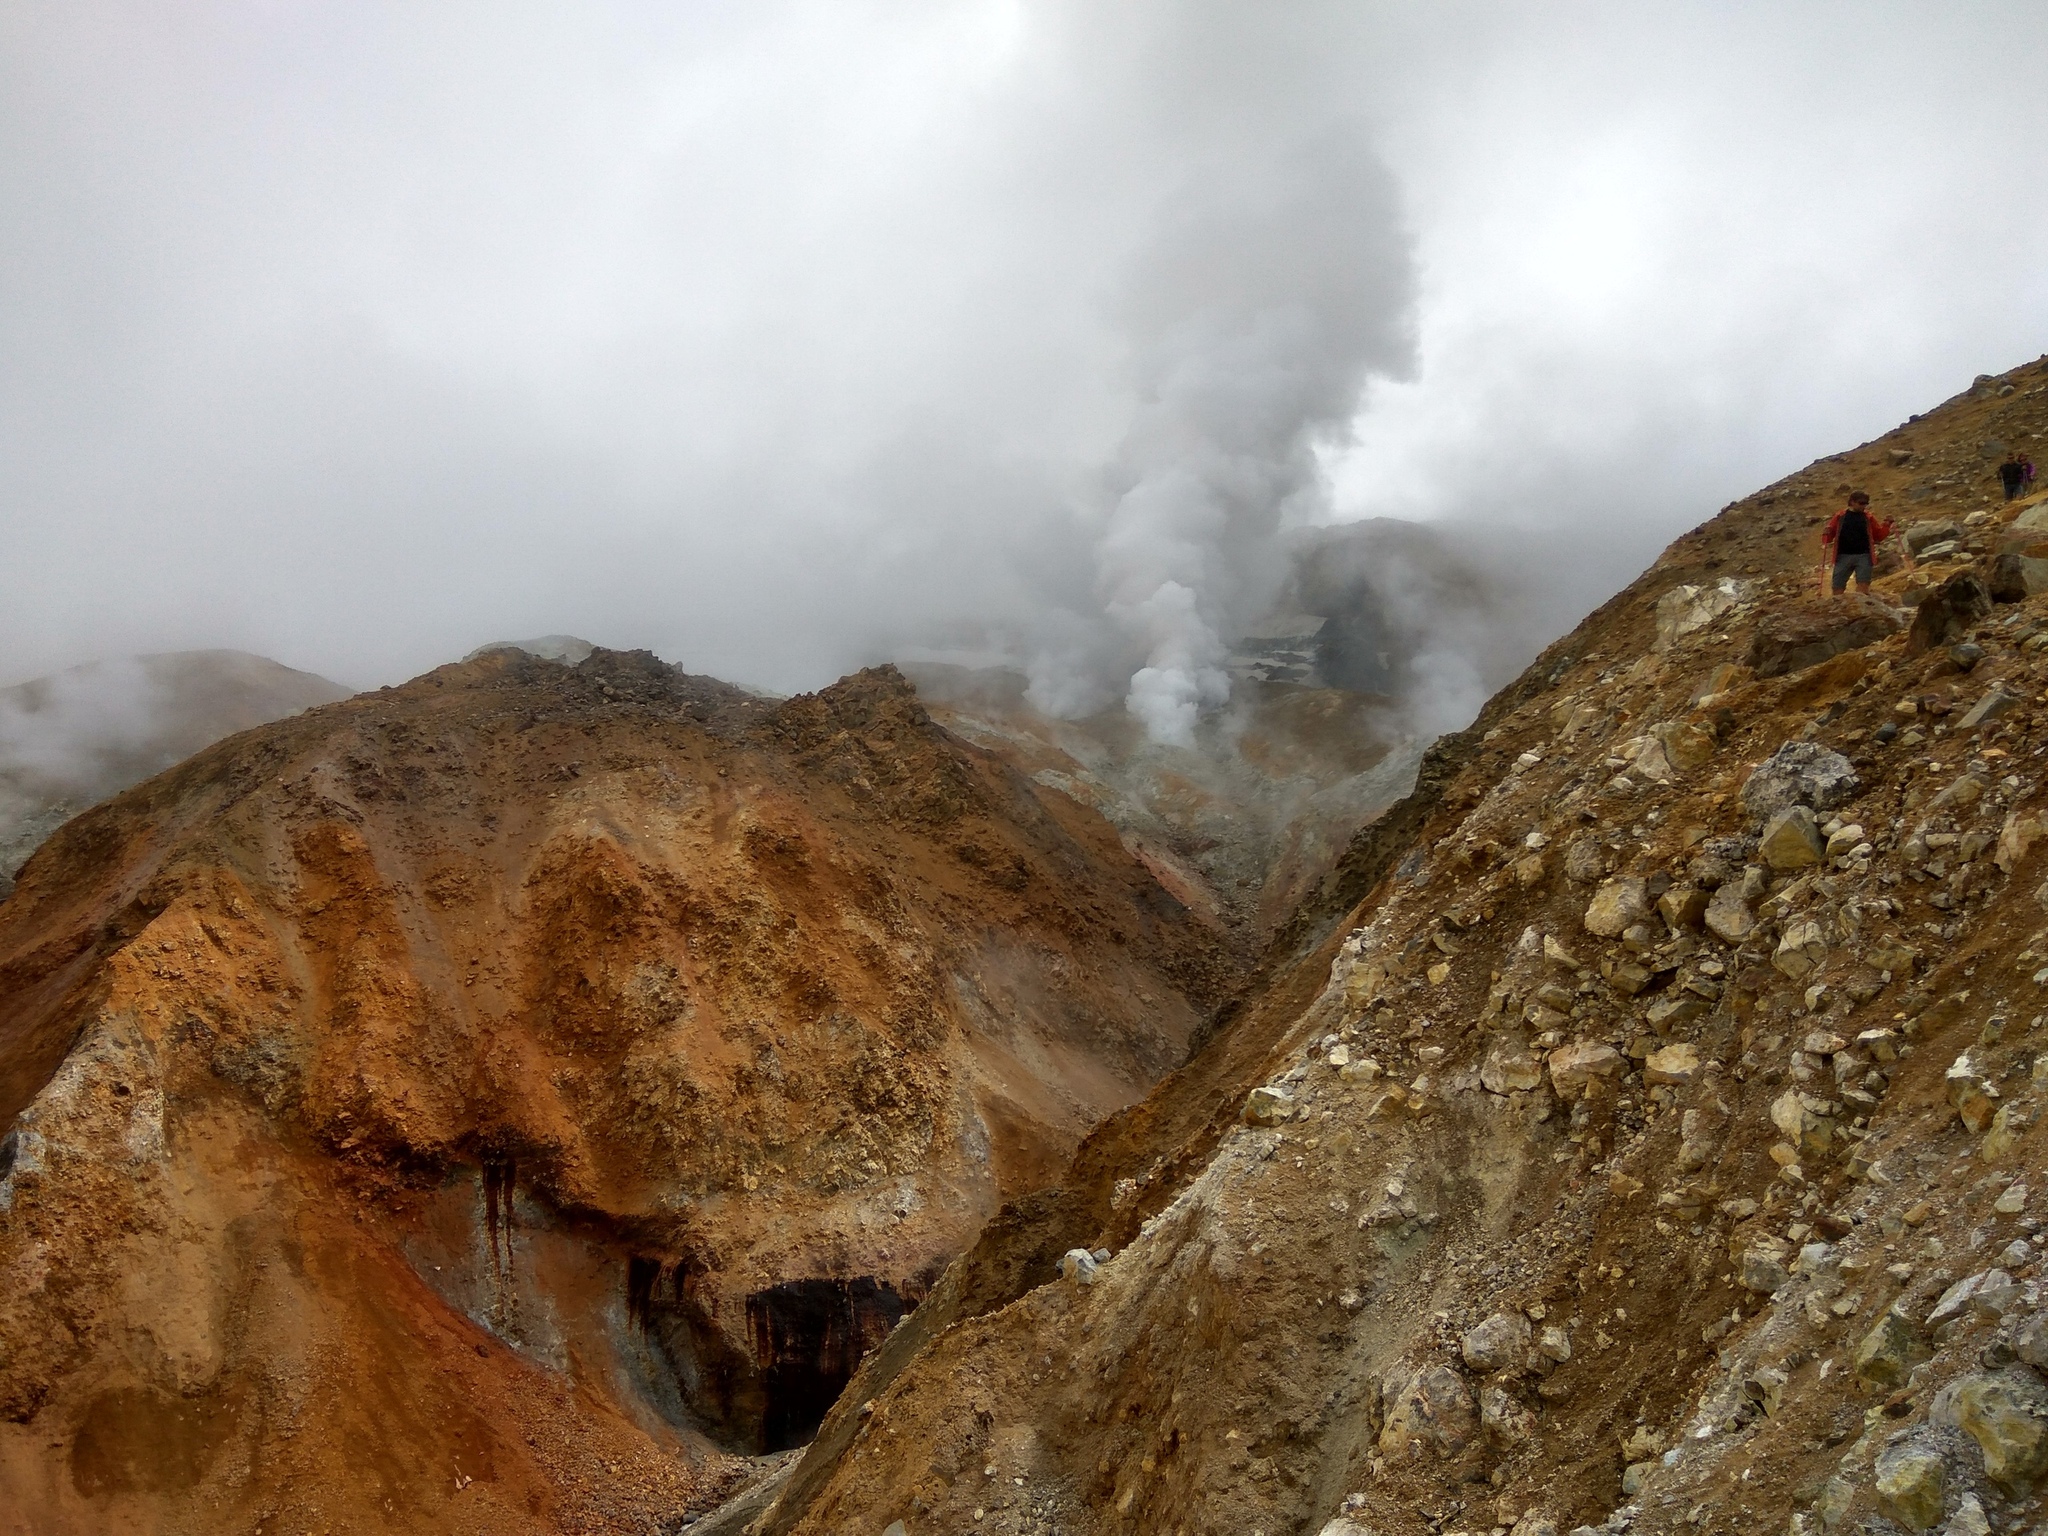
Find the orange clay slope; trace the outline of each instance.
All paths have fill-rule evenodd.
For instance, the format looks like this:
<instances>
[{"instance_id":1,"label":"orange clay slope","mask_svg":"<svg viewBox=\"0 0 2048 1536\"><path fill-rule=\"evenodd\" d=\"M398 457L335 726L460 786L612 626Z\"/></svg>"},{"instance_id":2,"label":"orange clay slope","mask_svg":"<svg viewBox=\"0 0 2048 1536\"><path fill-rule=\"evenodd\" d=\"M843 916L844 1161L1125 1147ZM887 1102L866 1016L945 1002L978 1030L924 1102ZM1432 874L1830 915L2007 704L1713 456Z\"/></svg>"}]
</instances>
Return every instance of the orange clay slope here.
<instances>
[{"instance_id":1,"label":"orange clay slope","mask_svg":"<svg viewBox=\"0 0 2048 1536\"><path fill-rule=\"evenodd\" d=\"M1167 894L1099 817L935 727L893 668L778 704L633 654L600 651L574 668L502 650L229 739L71 822L32 858L0 915L0 1301L0 1531L668 1531L740 1476L739 1455L799 1442L858 1362L1006 1198L1050 1180L1088 1128L1176 1065L1234 969L1216 933Z\"/></svg>"}]
</instances>

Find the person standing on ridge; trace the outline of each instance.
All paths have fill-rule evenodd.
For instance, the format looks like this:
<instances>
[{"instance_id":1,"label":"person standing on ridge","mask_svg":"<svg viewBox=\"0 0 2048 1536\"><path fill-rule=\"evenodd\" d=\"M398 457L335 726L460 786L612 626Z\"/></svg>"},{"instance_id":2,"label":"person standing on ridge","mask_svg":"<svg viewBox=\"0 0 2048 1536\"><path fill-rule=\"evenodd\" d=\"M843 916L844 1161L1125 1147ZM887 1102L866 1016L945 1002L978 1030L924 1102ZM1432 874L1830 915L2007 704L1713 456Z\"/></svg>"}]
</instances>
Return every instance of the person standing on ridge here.
<instances>
[{"instance_id":1,"label":"person standing on ridge","mask_svg":"<svg viewBox=\"0 0 2048 1536\"><path fill-rule=\"evenodd\" d=\"M2027 472L2030 467L2017 452L2007 453L2006 459L1997 467L2006 501L2012 501L2020 495L2028 478Z\"/></svg>"},{"instance_id":2,"label":"person standing on ridge","mask_svg":"<svg viewBox=\"0 0 2048 1536\"><path fill-rule=\"evenodd\" d=\"M1822 536L1822 579L1825 584L1832 575L1832 594L1840 595L1853 575L1859 593L1867 593L1872 579L1876 547L1894 531L1892 526L1869 513L1869 496L1860 490L1850 493L1847 505L1828 522ZM1906 569L1914 568L1910 547L1905 554Z\"/></svg>"}]
</instances>

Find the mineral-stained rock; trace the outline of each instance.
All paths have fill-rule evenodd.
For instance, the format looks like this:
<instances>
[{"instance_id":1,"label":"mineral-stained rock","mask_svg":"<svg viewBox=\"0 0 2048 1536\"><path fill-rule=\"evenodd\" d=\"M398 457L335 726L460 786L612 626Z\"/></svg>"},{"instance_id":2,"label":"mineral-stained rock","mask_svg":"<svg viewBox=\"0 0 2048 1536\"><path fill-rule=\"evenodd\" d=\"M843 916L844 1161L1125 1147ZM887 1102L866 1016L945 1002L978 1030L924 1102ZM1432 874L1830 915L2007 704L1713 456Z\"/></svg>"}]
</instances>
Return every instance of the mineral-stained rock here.
<instances>
[{"instance_id":1,"label":"mineral-stained rock","mask_svg":"<svg viewBox=\"0 0 2048 1536\"><path fill-rule=\"evenodd\" d=\"M1990 1522L1976 1494L1966 1492L1959 1498L1957 1511L1943 1525L1943 1536L1991 1536Z\"/></svg>"},{"instance_id":2,"label":"mineral-stained rock","mask_svg":"<svg viewBox=\"0 0 2048 1536\"><path fill-rule=\"evenodd\" d=\"M1532 1339L1532 1328L1528 1319L1519 1311L1501 1311L1493 1314L1463 1335L1460 1341L1461 1354L1467 1366L1476 1371L1488 1373L1521 1367L1527 1363Z\"/></svg>"},{"instance_id":3,"label":"mineral-stained rock","mask_svg":"<svg viewBox=\"0 0 2048 1536\"><path fill-rule=\"evenodd\" d=\"M1449 1455L1469 1443L1478 1425L1472 1397L1457 1372L1446 1365L1438 1364L1423 1368L1407 1379L1390 1400L1378 1444L1388 1454L1405 1453L1412 1444L1420 1444Z\"/></svg>"},{"instance_id":4,"label":"mineral-stained rock","mask_svg":"<svg viewBox=\"0 0 2048 1536\"><path fill-rule=\"evenodd\" d=\"M2001 871L2010 874L2048 829L2040 818L2034 814L2015 811L2006 816L1994 850L1993 861Z\"/></svg>"},{"instance_id":5,"label":"mineral-stained rock","mask_svg":"<svg viewBox=\"0 0 2048 1536\"><path fill-rule=\"evenodd\" d=\"M1894 1388L1903 1385L1912 1368L1929 1357L1927 1346L1916 1324L1895 1309L1887 1310L1858 1344L1851 1360L1856 1376L1877 1385Z\"/></svg>"},{"instance_id":6,"label":"mineral-stained rock","mask_svg":"<svg viewBox=\"0 0 2048 1536\"><path fill-rule=\"evenodd\" d=\"M1928 1326L1937 1327L1950 1320L1971 1313L1987 1317L2003 1316L2018 1299L2019 1289L2009 1274L2002 1269L1993 1268L1967 1277L1949 1286L1926 1319Z\"/></svg>"},{"instance_id":7,"label":"mineral-stained rock","mask_svg":"<svg viewBox=\"0 0 2048 1536\"><path fill-rule=\"evenodd\" d=\"M1092 1285L1096 1280L1099 1264L1092 1250L1076 1248L1070 1250L1063 1255L1057 1267L1060 1278L1073 1284L1084 1287Z\"/></svg>"},{"instance_id":8,"label":"mineral-stained rock","mask_svg":"<svg viewBox=\"0 0 2048 1536\"><path fill-rule=\"evenodd\" d=\"M1584 914L1583 922L1588 931L1600 937L1617 938L1629 927L1650 914L1644 879L1632 875L1606 880L1596 890Z\"/></svg>"},{"instance_id":9,"label":"mineral-stained rock","mask_svg":"<svg viewBox=\"0 0 2048 1536\"><path fill-rule=\"evenodd\" d=\"M1665 593L1656 604L1657 645L1660 650L1667 648L1678 640L1712 624L1748 598L1753 590L1751 584L1734 578L1724 578L1711 585L1680 585Z\"/></svg>"},{"instance_id":10,"label":"mineral-stained rock","mask_svg":"<svg viewBox=\"0 0 2048 1536\"><path fill-rule=\"evenodd\" d=\"M1945 1073L1944 1084L1948 1100L1971 1133L1982 1133L1989 1127L1996 1112L1999 1096L1998 1090L1983 1077L1968 1052L1958 1056Z\"/></svg>"},{"instance_id":11,"label":"mineral-stained rock","mask_svg":"<svg viewBox=\"0 0 2048 1536\"><path fill-rule=\"evenodd\" d=\"M1525 1050L1517 1046L1503 1045L1488 1055L1481 1068L1481 1083L1488 1091L1498 1093L1530 1091L1541 1085L1544 1073L1542 1064Z\"/></svg>"},{"instance_id":12,"label":"mineral-stained rock","mask_svg":"<svg viewBox=\"0 0 2048 1536\"><path fill-rule=\"evenodd\" d=\"M1957 1386L1955 1400L1958 1423L1982 1448L1986 1472L1993 1480L2014 1491L2025 1491L2048 1467L2048 1389L2034 1373L2021 1367L1969 1377Z\"/></svg>"},{"instance_id":13,"label":"mineral-stained rock","mask_svg":"<svg viewBox=\"0 0 2048 1536\"><path fill-rule=\"evenodd\" d=\"M1787 925L1772 958L1773 967L1793 981L1802 981L1826 959L1827 947L1821 926L1813 919L1799 919Z\"/></svg>"},{"instance_id":14,"label":"mineral-stained rock","mask_svg":"<svg viewBox=\"0 0 2048 1536\"><path fill-rule=\"evenodd\" d=\"M1806 1105L1799 1091L1789 1089L1772 1103L1771 1117L1774 1124L1804 1157L1818 1157L1826 1151L1832 1139L1832 1126L1828 1117L1817 1114Z\"/></svg>"},{"instance_id":15,"label":"mineral-stained rock","mask_svg":"<svg viewBox=\"0 0 2048 1536\"><path fill-rule=\"evenodd\" d=\"M1579 1042L1558 1048L1549 1054L1548 1066L1554 1089L1561 1097L1574 1098L1595 1077L1612 1077L1622 1069L1622 1056L1610 1046L1596 1042Z\"/></svg>"},{"instance_id":16,"label":"mineral-stained rock","mask_svg":"<svg viewBox=\"0 0 2048 1536\"><path fill-rule=\"evenodd\" d=\"M1714 735L1704 727L1688 722L1666 722L1653 727L1641 738L1633 759L1632 771L1640 777L1659 783L1666 783L1703 765L1711 758L1716 746Z\"/></svg>"},{"instance_id":17,"label":"mineral-stained rock","mask_svg":"<svg viewBox=\"0 0 2048 1536\"><path fill-rule=\"evenodd\" d=\"M1590 832L1583 832L1573 838L1567 846L1565 862L1565 872L1568 878L1579 883L1590 883L1603 877L1606 867L1606 851L1597 837Z\"/></svg>"},{"instance_id":18,"label":"mineral-stained rock","mask_svg":"<svg viewBox=\"0 0 2048 1536\"><path fill-rule=\"evenodd\" d=\"M1990 615L1992 607L1991 593L1983 580L1972 571L1964 570L1949 577L1938 587L1921 600L1907 635L1905 651L1909 656L1944 647L1964 637L1970 628Z\"/></svg>"},{"instance_id":19,"label":"mineral-stained rock","mask_svg":"<svg viewBox=\"0 0 2048 1536\"><path fill-rule=\"evenodd\" d=\"M1701 1064L1698 1048L1691 1043L1679 1042L1653 1051L1644 1061L1644 1081L1652 1085L1681 1085L1691 1082L1700 1072Z\"/></svg>"},{"instance_id":20,"label":"mineral-stained rock","mask_svg":"<svg viewBox=\"0 0 2048 1536\"><path fill-rule=\"evenodd\" d=\"M1674 932L1698 929L1702 924L1709 902L1709 893L1691 885L1672 886L1657 900L1657 910Z\"/></svg>"},{"instance_id":21,"label":"mineral-stained rock","mask_svg":"<svg viewBox=\"0 0 2048 1536\"><path fill-rule=\"evenodd\" d=\"M1535 1415L1504 1387L1496 1383L1490 1383L1483 1387L1480 1397L1482 1427L1498 1440L1509 1445L1517 1445L1529 1440L1535 1429Z\"/></svg>"},{"instance_id":22,"label":"mineral-stained rock","mask_svg":"<svg viewBox=\"0 0 2048 1536\"><path fill-rule=\"evenodd\" d=\"M1942 1521L1947 1481L1947 1467L1939 1451L1930 1444L1910 1439L1879 1454L1874 1470L1873 1489L1882 1511L1912 1531L1926 1530Z\"/></svg>"},{"instance_id":23,"label":"mineral-stained rock","mask_svg":"<svg viewBox=\"0 0 2048 1536\"><path fill-rule=\"evenodd\" d=\"M1559 1326L1551 1325L1543 1328L1537 1340L1536 1347L1539 1354L1554 1363L1564 1363L1569 1361L1572 1355L1572 1348L1568 1332Z\"/></svg>"},{"instance_id":24,"label":"mineral-stained rock","mask_svg":"<svg viewBox=\"0 0 2048 1536\"><path fill-rule=\"evenodd\" d=\"M1803 805L1815 811L1825 811L1847 802L1862 784L1852 764L1843 755L1812 741L1787 742L1754 770L1740 792L1741 803L1750 814L1761 822L1794 805Z\"/></svg>"},{"instance_id":25,"label":"mineral-stained rock","mask_svg":"<svg viewBox=\"0 0 2048 1536\"><path fill-rule=\"evenodd\" d=\"M1248 1095L1241 1116L1250 1125L1267 1126L1282 1122L1290 1117L1294 1106L1292 1098L1284 1089L1274 1086L1262 1085L1252 1089Z\"/></svg>"},{"instance_id":26,"label":"mineral-stained rock","mask_svg":"<svg viewBox=\"0 0 2048 1536\"><path fill-rule=\"evenodd\" d=\"M1758 854L1773 870L1790 871L1808 867L1823 861L1825 848L1812 812L1802 805L1795 805L1776 812L1767 823L1759 840Z\"/></svg>"},{"instance_id":27,"label":"mineral-stained rock","mask_svg":"<svg viewBox=\"0 0 2048 1536\"><path fill-rule=\"evenodd\" d=\"M1994 1113L1980 1151L1985 1162L1999 1162L2009 1157L2018 1150L2024 1137L2036 1118L2034 1107L2017 1101L2000 1105Z\"/></svg>"},{"instance_id":28,"label":"mineral-stained rock","mask_svg":"<svg viewBox=\"0 0 2048 1536\"><path fill-rule=\"evenodd\" d=\"M1789 1277L1778 1254L1768 1249L1752 1248L1743 1252L1738 1280L1744 1288L1760 1294L1768 1295L1774 1293L1788 1283Z\"/></svg>"},{"instance_id":29,"label":"mineral-stained rock","mask_svg":"<svg viewBox=\"0 0 2048 1536\"><path fill-rule=\"evenodd\" d=\"M1849 592L1837 598L1807 598L1763 616L1756 624L1746 660L1760 680L1802 671L1845 652L1872 644L1905 628L1905 618L1889 604L1868 594Z\"/></svg>"},{"instance_id":30,"label":"mineral-stained rock","mask_svg":"<svg viewBox=\"0 0 2048 1536\"><path fill-rule=\"evenodd\" d=\"M1728 944L1735 945L1742 943L1757 928L1756 919L1739 883L1729 882L1717 888L1705 911L1704 922L1708 930Z\"/></svg>"}]
</instances>

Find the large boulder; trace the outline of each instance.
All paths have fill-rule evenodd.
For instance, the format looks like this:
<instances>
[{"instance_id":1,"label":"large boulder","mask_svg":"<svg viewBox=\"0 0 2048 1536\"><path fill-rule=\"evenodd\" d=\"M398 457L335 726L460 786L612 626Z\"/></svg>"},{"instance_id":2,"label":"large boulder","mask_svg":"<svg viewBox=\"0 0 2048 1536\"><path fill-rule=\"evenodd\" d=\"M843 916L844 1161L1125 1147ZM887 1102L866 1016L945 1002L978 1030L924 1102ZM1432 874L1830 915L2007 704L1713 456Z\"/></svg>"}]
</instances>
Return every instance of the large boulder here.
<instances>
[{"instance_id":1,"label":"large boulder","mask_svg":"<svg viewBox=\"0 0 2048 1536\"><path fill-rule=\"evenodd\" d=\"M1257 1126L1269 1126L1283 1122L1291 1118L1294 1107L1292 1097L1282 1087L1263 1085L1251 1089L1240 1115L1246 1123Z\"/></svg>"},{"instance_id":2,"label":"large boulder","mask_svg":"<svg viewBox=\"0 0 2048 1536\"><path fill-rule=\"evenodd\" d=\"M1947 1468L1938 1448L1911 1438L1882 1452L1876 1461L1873 1488L1881 1510L1909 1530L1924 1531L1942 1523L1947 1481Z\"/></svg>"},{"instance_id":3,"label":"large boulder","mask_svg":"<svg viewBox=\"0 0 2048 1536\"><path fill-rule=\"evenodd\" d=\"M1554 1090L1565 1099L1575 1098L1593 1079L1611 1077L1619 1073L1623 1063L1620 1055L1611 1045L1595 1042L1579 1042L1554 1049L1548 1057L1548 1066Z\"/></svg>"},{"instance_id":4,"label":"large boulder","mask_svg":"<svg viewBox=\"0 0 2048 1536\"><path fill-rule=\"evenodd\" d=\"M1687 1042L1679 1042L1651 1051L1644 1063L1644 1080L1649 1085L1683 1086L1690 1083L1699 1075L1702 1065L1697 1046Z\"/></svg>"},{"instance_id":5,"label":"large boulder","mask_svg":"<svg viewBox=\"0 0 2048 1536\"><path fill-rule=\"evenodd\" d=\"M1966 569L1951 576L1923 598L1917 608L1907 636L1905 651L1907 655L1915 655L1951 644L1964 638L1970 629L1990 615L1993 603L1990 590L1982 578Z\"/></svg>"},{"instance_id":6,"label":"large boulder","mask_svg":"<svg viewBox=\"0 0 2048 1536\"><path fill-rule=\"evenodd\" d=\"M1717 888L1705 911L1704 920L1707 929L1726 943L1739 946L1758 928L1757 920L1741 881L1730 881Z\"/></svg>"},{"instance_id":7,"label":"large boulder","mask_svg":"<svg viewBox=\"0 0 2048 1536\"><path fill-rule=\"evenodd\" d=\"M2010 603L2024 601L2033 589L2029 581L2029 559L2017 550L2002 551L1993 561L1986 578L1987 587L1993 603Z\"/></svg>"},{"instance_id":8,"label":"large boulder","mask_svg":"<svg viewBox=\"0 0 2048 1536\"><path fill-rule=\"evenodd\" d=\"M1871 595L1849 591L1834 599L1807 598L1764 615L1755 626L1746 660L1760 680L1805 670L1837 655L1875 643L1907 627L1905 617L1892 606Z\"/></svg>"},{"instance_id":9,"label":"large boulder","mask_svg":"<svg viewBox=\"0 0 2048 1536\"><path fill-rule=\"evenodd\" d=\"M1490 1373L1525 1367L1529 1358L1533 1335L1531 1324L1521 1312L1502 1311L1494 1314L1464 1334L1460 1342L1461 1354L1467 1366L1475 1371Z\"/></svg>"},{"instance_id":10,"label":"large boulder","mask_svg":"<svg viewBox=\"0 0 2048 1536\"><path fill-rule=\"evenodd\" d=\"M1813 813L1805 805L1792 805L1772 815L1759 838L1758 855L1769 868L1782 872L1793 871L1819 863L1825 858L1825 846Z\"/></svg>"},{"instance_id":11,"label":"large boulder","mask_svg":"<svg viewBox=\"0 0 2048 1536\"><path fill-rule=\"evenodd\" d=\"M1983 1452L1986 1474L2007 1489L2024 1492L2048 1467L2048 1389L2032 1371L2017 1368L1969 1377L1956 1388L1955 1407L1959 1426L1976 1440Z\"/></svg>"},{"instance_id":12,"label":"large boulder","mask_svg":"<svg viewBox=\"0 0 2048 1536\"><path fill-rule=\"evenodd\" d=\"M1887 1311L1857 1345L1852 1357L1853 1370L1857 1376L1876 1385L1891 1388L1903 1386L1913 1367L1928 1359L1929 1350L1914 1322L1895 1308Z\"/></svg>"},{"instance_id":13,"label":"large boulder","mask_svg":"<svg viewBox=\"0 0 2048 1536\"><path fill-rule=\"evenodd\" d=\"M1584 913L1583 924L1590 933L1606 938L1617 938L1631 926L1646 919L1651 911L1645 882L1641 877L1626 876L1604 881L1596 890Z\"/></svg>"},{"instance_id":14,"label":"large boulder","mask_svg":"<svg viewBox=\"0 0 2048 1536\"><path fill-rule=\"evenodd\" d=\"M1686 722L1666 722L1653 727L1634 743L1631 771L1654 782L1666 783L1703 765L1712 757L1716 744L1713 734L1702 726Z\"/></svg>"},{"instance_id":15,"label":"large boulder","mask_svg":"<svg viewBox=\"0 0 2048 1536\"><path fill-rule=\"evenodd\" d=\"M1711 625L1750 598L1754 589L1752 583L1726 577L1709 585L1680 585L1665 593L1656 604L1657 649L1665 649L1686 636Z\"/></svg>"},{"instance_id":16,"label":"large boulder","mask_svg":"<svg viewBox=\"0 0 2048 1536\"><path fill-rule=\"evenodd\" d=\"M1544 1073L1543 1065L1525 1050L1517 1046L1503 1044L1488 1055L1481 1068L1481 1083L1486 1090L1496 1093L1531 1091L1541 1086Z\"/></svg>"},{"instance_id":17,"label":"large boulder","mask_svg":"<svg viewBox=\"0 0 2048 1536\"><path fill-rule=\"evenodd\" d=\"M1750 815L1761 822L1794 805L1803 805L1818 813L1846 803L1862 784L1848 758L1815 742L1798 741L1785 744L1754 770L1741 791L1741 802Z\"/></svg>"},{"instance_id":18,"label":"large boulder","mask_svg":"<svg viewBox=\"0 0 2048 1536\"><path fill-rule=\"evenodd\" d=\"M1958 541L1965 535L1962 526L1952 519L1922 521L1909 525L1903 531L1903 539L1910 550L1917 555L1923 550L1942 543Z\"/></svg>"},{"instance_id":19,"label":"large boulder","mask_svg":"<svg viewBox=\"0 0 2048 1536\"><path fill-rule=\"evenodd\" d=\"M1447 1454L1456 1452L1470 1441L1477 1427L1477 1413L1471 1396L1458 1372L1445 1365L1437 1364L1422 1369L1404 1382L1390 1400L1379 1439L1380 1450L1390 1454L1408 1452L1411 1447L1428 1447Z\"/></svg>"}]
</instances>

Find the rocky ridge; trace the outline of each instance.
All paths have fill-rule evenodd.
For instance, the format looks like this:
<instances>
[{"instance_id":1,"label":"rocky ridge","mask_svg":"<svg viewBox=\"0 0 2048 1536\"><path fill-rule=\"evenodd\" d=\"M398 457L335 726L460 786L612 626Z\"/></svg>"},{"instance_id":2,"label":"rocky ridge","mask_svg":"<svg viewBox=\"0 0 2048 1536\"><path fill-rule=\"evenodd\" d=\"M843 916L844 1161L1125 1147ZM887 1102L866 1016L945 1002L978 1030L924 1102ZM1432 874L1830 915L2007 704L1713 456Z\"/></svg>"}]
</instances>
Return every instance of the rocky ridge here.
<instances>
[{"instance_id":1,"label":"rocky ridge","mask_svg":"<svg viewBox=\"0 0 2048 1536\"><path fill-rule=\"evenodd\" d=\"M1084 1132L1174 1066L1224 997L1234 967L1213 929L1165 892L1099 817L937 727L893 668L774 704L641 655L598 650L573 667L503 649L231 738L71 821L31 858L0 912L0 1530L672 1530L750 1472L749 1456L806 1439L846 1378L1000 1206L1053 1178Z\"/></svg>"},{"instance_id":2,"label":"rocky ridge","mask_svg":"<svg viewBox=\"0 0 2048 1536\"><path fill-rule=\"evenodd\" d=\"M1061 1184L1007 1210L858 1374L776 1503L744 1528L768 1532L1480 1533L1932 1530L1960 1536L2033 1527L2048 1485L2048 1295L2043 1295L2048 1019L2048 596L2029 589L2033 506L1992 503L1995 457L2048 431L2046 359L1735 504L1686 537L1430 754L1415 795L1365 834L1268 956L1261 985L1200 1055L1087 1141ZM1817 526L1849 484L1912 521L1920 568L1881 575L1872 603L1816 597Z\"/></svg>"}]
</instances>

